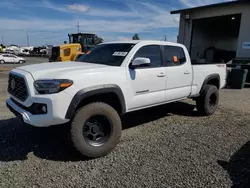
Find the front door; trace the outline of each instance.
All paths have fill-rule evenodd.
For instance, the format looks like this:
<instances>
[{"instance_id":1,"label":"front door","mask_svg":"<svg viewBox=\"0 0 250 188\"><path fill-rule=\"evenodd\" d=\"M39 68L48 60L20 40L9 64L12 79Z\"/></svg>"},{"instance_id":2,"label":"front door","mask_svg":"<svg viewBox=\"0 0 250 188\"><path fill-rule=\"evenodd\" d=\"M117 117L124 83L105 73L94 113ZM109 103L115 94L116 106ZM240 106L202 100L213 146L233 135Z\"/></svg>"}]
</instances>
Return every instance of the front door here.
<instances>
[{"instance_id":1,"label":"front door","mask_svg":"<svg viewBox=\"0 0 250 188\"><path fill-rule=\"evenodd\" d=\"M171 101L180 99L185 98L189 96L191 92L192 78L192 67L190 63L191 62L187 62L187 59L184 51L183 48L176 46L164 46L163 48L164 60L164 64L166 67L166 75L167 79L166 86L166 99L167 101Z\"/></svg>"},{"instance_id":2,"label":"front door","mask_svg":"<svg viewBox=\"0 0 250 188\"><path fill-rule=\"evenodd\" d=\"M133 110L156 104L161 103L165 101L165 97L166 75L166 67L162 67L162 58L161 49L159 45L148 45L140 48L136 53L133 59L140 57L149 58L151 62L149 66L138 67L134 69L129 69L128 74L128 82L129 86L127 87L131 89L131 91L127 93L129 94L128 109Z\"/></svg>"}]
</instances>

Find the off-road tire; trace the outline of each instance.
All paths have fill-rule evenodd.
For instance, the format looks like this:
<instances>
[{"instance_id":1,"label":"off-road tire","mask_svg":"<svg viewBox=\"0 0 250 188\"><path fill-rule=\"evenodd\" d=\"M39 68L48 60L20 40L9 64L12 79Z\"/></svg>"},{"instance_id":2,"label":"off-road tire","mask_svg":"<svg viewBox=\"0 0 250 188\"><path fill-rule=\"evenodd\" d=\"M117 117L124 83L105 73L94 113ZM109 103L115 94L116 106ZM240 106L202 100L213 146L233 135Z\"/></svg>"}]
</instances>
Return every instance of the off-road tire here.
<instances>
[{"instance_id":1,"label":"off-road tire","mask_svg":"<svg viewBox=\"0 0 250 188\"><path fill-rule=\"evenodd\" d=\"M197 110L201 115L208 116L213 114L216 110L218 106L219 100L219 92L217 87L213 85L205 85L204 89L202 90L200 95L196 100L196 104ZM213 105L211 105L211 97L215 98L213 102Z\"/></svg>"},{"instance_id":2,"label":"off-road tire","mask_svg":"<svg viewBox=\"0 0 250 188\"><path fill-rule=\"evenodd\" d=\"M122 125L120 117L115 109L113 108L109 105L105 103L99 102L94 102L96 103L91 103L79 109L73 119L71 125L71 129L70 131L72 142L74 146L82 155L87 157L90 158L96 158L104 156L111 152L115 147L118 143L120 139L122 130ZM104 143L100 146L94 146L88 143L85 139L83 133L83 129L85 122L91 117L95 115L102 115L106 116L109 120L111 122L112 130L106 142Z\"/></svg>"}]
</instances>

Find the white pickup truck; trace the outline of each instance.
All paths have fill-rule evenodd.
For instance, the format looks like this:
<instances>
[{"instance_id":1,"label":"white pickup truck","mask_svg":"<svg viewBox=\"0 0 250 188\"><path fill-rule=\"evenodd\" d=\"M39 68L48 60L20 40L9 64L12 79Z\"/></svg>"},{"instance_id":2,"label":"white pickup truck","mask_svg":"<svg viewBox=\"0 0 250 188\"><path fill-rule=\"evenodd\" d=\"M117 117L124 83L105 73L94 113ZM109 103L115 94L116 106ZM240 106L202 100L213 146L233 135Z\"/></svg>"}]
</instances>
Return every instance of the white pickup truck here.
<instances>
[{"instance_id":1,"label":"white pickup truck","mask_svg":"<svg viewBox=\"0 0 250 188\"><path fill-rule=\"evenodd\" d=\"M19 67L13 70L9 74L9 79L8 90L10 97L6 102L9 109L16 115L22 119L24 123L39 127L44 127L53 125L69 123L70 127L70 134L75 148L82 154L88 157L94 158L103 156L111 152L120 140L122 128L121 116L126 113L158 105L164 104L189 98L196 100L197 106L197 110L204 115L210 115L214 113L217 107L219 99L219 94L218 90L224 87L226 83L226 64L191 65L189 54L185 46L175 43L156 41L120 41L100 44L90 52L79 58L77 62L59 63L46 63Z\"/></svg>"}]
</instances>

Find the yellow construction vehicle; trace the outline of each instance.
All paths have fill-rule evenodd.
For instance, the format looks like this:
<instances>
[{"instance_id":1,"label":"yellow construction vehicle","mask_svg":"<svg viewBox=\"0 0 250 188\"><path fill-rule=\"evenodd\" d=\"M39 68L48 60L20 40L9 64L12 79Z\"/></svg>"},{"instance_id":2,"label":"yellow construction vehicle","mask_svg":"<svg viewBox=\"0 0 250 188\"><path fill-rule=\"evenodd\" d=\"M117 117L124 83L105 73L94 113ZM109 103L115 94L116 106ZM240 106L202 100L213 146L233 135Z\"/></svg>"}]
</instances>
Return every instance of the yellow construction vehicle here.
<instances>
[{"instance_id":1,"label":"yellow construction vehicle","mask_svg":"<svg viewBox=\"0 0 250 188\"><path fill-rule=\"evenodd\" d=\"M89 33L77 33L75 34L68 34L69 40L69 44L65 44L58 46L53 46L51 50L51 54L49 56L49 61L51 62L60 61L65 62L70 61L74 61L79 55L87 52L95 46L100 43L103 42L102 38L97 37L97 35Z\"/></svg>"}]
</instances>

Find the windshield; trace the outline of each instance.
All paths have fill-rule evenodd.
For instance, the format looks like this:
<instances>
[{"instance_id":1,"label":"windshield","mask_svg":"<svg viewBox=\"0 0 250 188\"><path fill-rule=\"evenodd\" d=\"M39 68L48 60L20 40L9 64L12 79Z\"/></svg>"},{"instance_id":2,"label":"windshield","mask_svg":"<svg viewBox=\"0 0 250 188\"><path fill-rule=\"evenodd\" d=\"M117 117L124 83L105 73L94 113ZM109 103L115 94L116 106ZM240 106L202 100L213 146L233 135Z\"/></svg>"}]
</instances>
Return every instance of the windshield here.
<instances>
[{"instance_id":1,"label":"windshield","mask_svg":"<svg viewBox=\"0 0 250 188\"><path fill-rule=\"evenodd\" d=\"M132 48L133 48L134 44L124 43L117 43L115 44L102 44L97 46L87 53L78 58L76 61L80 62L84 62L91 63L108 65L113 66L120 66L127 55Z\"/></svg>"}]
</instances>

